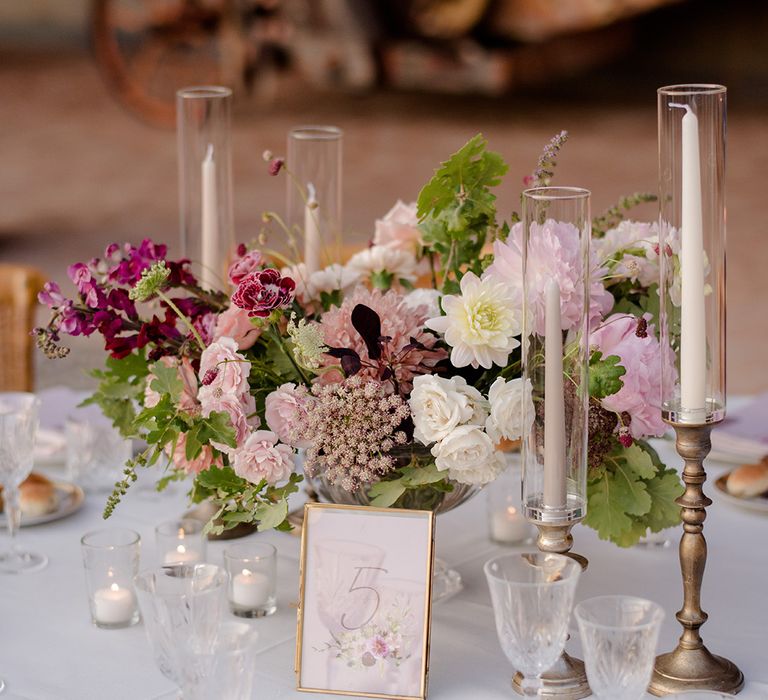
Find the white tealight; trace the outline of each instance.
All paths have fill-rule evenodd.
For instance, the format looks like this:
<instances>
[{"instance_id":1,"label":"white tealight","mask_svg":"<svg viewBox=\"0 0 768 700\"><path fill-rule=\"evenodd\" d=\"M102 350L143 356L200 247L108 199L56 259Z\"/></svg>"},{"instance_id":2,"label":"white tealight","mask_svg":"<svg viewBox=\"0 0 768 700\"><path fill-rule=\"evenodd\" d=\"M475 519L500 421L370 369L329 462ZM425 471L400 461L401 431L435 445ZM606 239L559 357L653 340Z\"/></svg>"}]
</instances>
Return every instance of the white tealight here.
<instances>
[{"instance_id":1,"label":"white tealight","mask_svg":"<svg viewBox=\"0 0 768 700\"><path fill-rule=\"evenodd\" d=\"M194 550L189 550L184 544L179 544L175 549L166 553L164 557L164 564L168 565L175 564L190 564L200 562L200 553Z\"/></svg>"},{"instance_id":2,"label":"white tealight","mask_svg":"<svg viewBox=\"0 0 768 700\"><path fill-rule=\"evenodd\" d=\"M271 585L270 578L265 574L258 572L253 572L247 569L243 569L241 573L234 576L232 580L231 597L234 604L246 608L257 608L264 606L268 603L271 591Z\"/></svg>"},{"instance_id":3,"label":"white tealight","mask_svg":"<svg viewBox=\"0 0 768 700\"><path fill-rule=\"evenodd\" d=\"M502 511L492 512L491 521L491 534L494 541L501 543L515 543L522 542L530 538L531 534L530 525L519 511L515 508L511 506Z\"/></svg>"},{"instance_id":4,"label":"white tealight","mask_svg":"<svg viewBox=\"0 0 768 700\"><path fill-rule=\"evenodd\" d=\"M94 609L94 617L98 623L111 625L130 622L135 612L135 600L132 591L126 588L121 588L117 583L113 583L107 588L97 589L94 593L93 599Z\"/></svg>"}]
</instances>

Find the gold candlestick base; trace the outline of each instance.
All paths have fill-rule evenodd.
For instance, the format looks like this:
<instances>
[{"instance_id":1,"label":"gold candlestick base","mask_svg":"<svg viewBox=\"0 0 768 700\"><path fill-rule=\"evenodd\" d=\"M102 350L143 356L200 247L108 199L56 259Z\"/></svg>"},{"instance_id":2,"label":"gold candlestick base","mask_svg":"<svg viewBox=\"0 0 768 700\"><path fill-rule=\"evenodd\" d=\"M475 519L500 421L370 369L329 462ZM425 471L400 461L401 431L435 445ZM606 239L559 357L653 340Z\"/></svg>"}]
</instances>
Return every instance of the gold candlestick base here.
<instances>
[{"instance_id":1,"label":"gold candlestick base","mask_svg":"<svg viewBox=\"0 0 768 700\"><path fill-rule=\"evenodd\" d=\"M702 533L707 508L713 502L703 494L703 485L706 479L703 463L711 448L710 435L713 425L684 425L672 423L677 435L676 450L685 462L683 478L686 488L684 494L675 501L681 506L683 532L680 543L680 563L683 580L684 596L683 608L675 615L684 629L676 650L657 657L649 692L658 697L686 690L708 690L737 693L744 687L743 673L729 660L712 654L707 650L699 633L700 628L708 618L700 603L701 588L707 555L706 541Z\"/></svg>"},{"instance_id":2,"label":"gold candlestick base","mask_svg":"<svg viewBox=\"0 0 768 700\"><path fill-rule=\"evenodd\" d=\"M584 663L579 659L570 656L564 651L555 665L541 676L540 698L555 698L559 700L579 700L591 694L586 675ZM575 523L555 524L536 521L535 524L539 531L537 545L540 551L562 554L576 560L585 571L589 562L585 557L569 552L574 542L570 531ZM513 678L512 687L519 694L524 694L521 686L522 676L519 672Z\"/></svg>"}]
</instances>

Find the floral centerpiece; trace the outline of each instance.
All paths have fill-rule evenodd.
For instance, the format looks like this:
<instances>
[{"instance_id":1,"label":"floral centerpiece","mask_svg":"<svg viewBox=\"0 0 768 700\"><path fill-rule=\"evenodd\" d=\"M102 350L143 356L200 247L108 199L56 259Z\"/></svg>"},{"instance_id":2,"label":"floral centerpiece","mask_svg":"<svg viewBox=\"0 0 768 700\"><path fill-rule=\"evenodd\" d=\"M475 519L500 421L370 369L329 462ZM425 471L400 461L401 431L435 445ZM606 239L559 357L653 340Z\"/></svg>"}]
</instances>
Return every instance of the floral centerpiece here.
<instances>
[{"instance_id":1,"label":"floral centerpiece","mask_svg":"<svg viewBox=\"0 0 768 700\"><path fill-rule=\"evenodd\" d=\"M424 503L461 487L479 487L492 481L506 466L500 446L521 436L522 401L531 400L520 376L520 338L522 318L522 226L516 216L500 221L493 192L509 168L479 134L441 165L413 205L399 202L376 224L372 243L345 262L314 271L267 250L269 231L280 230L295 251L296 234L271 213L256 245L241 245L229 270L228 291L203 289L190 271L190 260L168 260L166 247L146 240L139 246L110 244L103 257L68 268L78 294L69 299L50 281L39 299L53 310L49 325L35 331L40 346L50 358L66 355L59 336L102 334L108 356L105 369L93 371L100 385L92 399L125 435L145 440L148 448L128 463L105 509L108 517L142 468L160 463L165 469L157 487L192 475L191 499L212 499L218 506L215 530L253 522L264 528L289 529L287 499L303 478L294 470L294 454L301 449L306 475L385 507ZM665 467L646 439L664 433L659 407L661 353L656 331L659 242L656 226L624 220L626 209L651 197L636 194L594 220L592 254L588 514L585 522L603 537L626 547L648 532L674 525L680 516L673 500L682 490L676 472ZM567 228L553 228L529 254L529 262L560 282L564 323L575 310L567 294L575 249ZM566 133L561 133L546 148L528 184L548 184ZM270 159L270 174L286 169L281 159Z\"/></svg>"}]
</instances>

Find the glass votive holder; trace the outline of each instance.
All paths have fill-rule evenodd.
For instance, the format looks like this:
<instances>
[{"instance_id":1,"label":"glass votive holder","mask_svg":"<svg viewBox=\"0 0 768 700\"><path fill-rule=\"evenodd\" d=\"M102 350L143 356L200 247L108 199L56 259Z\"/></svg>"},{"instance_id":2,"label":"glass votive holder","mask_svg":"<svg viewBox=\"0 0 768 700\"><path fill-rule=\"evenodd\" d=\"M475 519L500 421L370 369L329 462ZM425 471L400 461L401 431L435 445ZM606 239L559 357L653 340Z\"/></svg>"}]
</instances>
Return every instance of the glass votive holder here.
<instances>
[{"instance_id":1,"label":"glass votive holder","mask_svg":"<svg viewBox=\"0 0 768 700\"><path fill-rule=\"evenodd\" d=\"M140 535L133 530L122 528L108 528L87 533L81 539L81 545L89 598L90 611L93 623L100 628L114 629L132 626L139 621L139 612L134 587L134 578L138 571L139 563Z\"/></svg>"},{"instance_id":2,"label":"glass votive holder","mask_svg":"<svg viewBox=\"0 0 768 700\"><path fill-rule=\"evenodd\" d=\"M534 534L533 528L526 519L522 508L521 489L522 467L519 452L511 452L506 454L507 468L490 484L486 487L488 504L488 518L490 539L495 543L505 545L517 545L531 542Z\"/></svg>"},{"instance_id":3,"label":"glass votive holder","mask_svg":"<svg viewBox=\"0 0 768 700\"><path fill-rule=\"evenodd\" d=\"M203 533L204 525L202 521L190 518L183 518L162 523L156 527L156 541L161 565L190 565L205 562L207 540Z\"/></svg>"},{"instance_id":4,"label":"glass votive holder","mask_svg":"<svg viewBox=\"0 0 768 700\"><path fill-rule=\"evenodd\" d=\"M228 598L231 612L239 617L254 618L272 615L276 610L276 576L277 550L271 543L238 543L227 548L224 553L225 567L229 574Z\"/></svg>"},{"instance_id":5,"label":"glass votive holder","mask_svg":"<svg viewBox=\"0 0 768 700\"><path fill-rule=\"evenodd\" d=\"M83 487L86 491L98 493L110 491L132 455L132 441L123 437L106 419L94 420L81 416L73 415L68 417L65 424L67 448L66 464L67 478Z\"/></svg>"}]
</instances>

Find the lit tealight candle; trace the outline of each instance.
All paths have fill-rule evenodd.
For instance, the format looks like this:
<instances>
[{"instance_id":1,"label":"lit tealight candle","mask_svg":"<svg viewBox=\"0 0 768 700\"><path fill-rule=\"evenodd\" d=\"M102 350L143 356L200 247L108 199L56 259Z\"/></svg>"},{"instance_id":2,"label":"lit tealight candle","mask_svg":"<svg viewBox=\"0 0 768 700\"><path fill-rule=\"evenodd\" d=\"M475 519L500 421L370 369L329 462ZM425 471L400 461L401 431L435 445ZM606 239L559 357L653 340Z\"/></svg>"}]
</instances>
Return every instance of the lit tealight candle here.
<instances>
[{"instance_id":1,"label":"lit tealight candle","mask_svg":"<svg viewBox=\"0 0 768 700\"><path fill-rule=\"evenodd\" d=\"M241 573L234 576L232 580L232 587L231 591L232 603L245 608L257 608L267 604L270 596L271 591L270 580L268 576L259 572L253 572L248 569L243 569Z\"/></svg>"},{"instance_id":2,"label":"lit tealight candle","mask_svg":"<svg viewBox=\"0 0 768 700\"><path fill-rule=\"evenodd\" d=\"M522 542L530 538L531 535L530 526L518 509L513 506L508 506L505 510L492 513L491 520L491 534L494 541L501 543L513 543Z\"/></svg>"},{"instance_id":3,"label":"lit tealight candle","mask_svg":"<svg viewBox=\"0 0 768 700\"><path fill-rule=\"evenodd\" d=\"M200 560L200 556L199 552L187 549L185 545L180 544L173 550L167 552L164 558L164 564L189 564L198 562Z\"/></svg>"},{"instance_id":4,"label":"lit tealight candle","mask_svg":"<svg viewBox=\"0 0 768 700\"><path fill-rule=\"evenodd\" d=\"M99 624L114 625L130 622L135 612L135 600L132 591L126 588L121 588L117 583L113 583L107 588L97 589L94 593L93 601L94 607L94 617Z\"/></svg>"}]
</instances>

